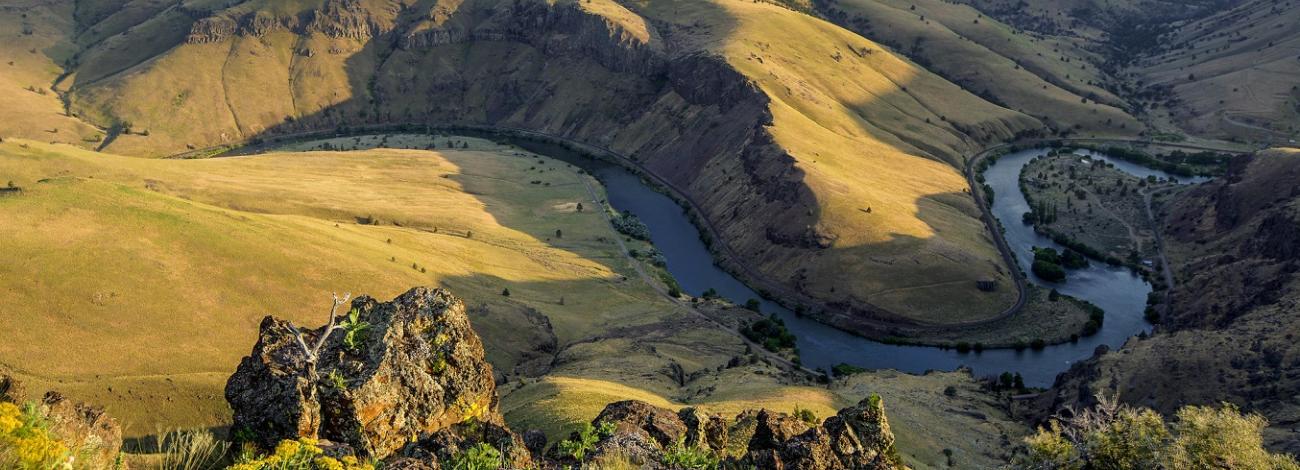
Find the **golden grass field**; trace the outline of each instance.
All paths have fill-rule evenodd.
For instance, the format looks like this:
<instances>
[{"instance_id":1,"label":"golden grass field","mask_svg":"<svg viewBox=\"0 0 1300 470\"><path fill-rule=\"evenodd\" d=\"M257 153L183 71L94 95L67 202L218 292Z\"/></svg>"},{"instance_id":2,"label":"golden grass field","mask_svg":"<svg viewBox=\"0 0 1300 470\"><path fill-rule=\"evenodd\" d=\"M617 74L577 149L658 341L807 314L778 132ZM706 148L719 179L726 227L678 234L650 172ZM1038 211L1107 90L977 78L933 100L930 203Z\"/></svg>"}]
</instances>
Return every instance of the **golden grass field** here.
<instances>
[{"instance_id":1,"label":"golden grass field","mask_svg":"<svg viewBox=\"0 0 1300 470\"><path fill-rule=\"evenodd\" d=\"M953 134L951 123L986 128L989 134L1010 136L1012 129L1033 126L1033 118L992 105L862 37L824 21L768 3L740 1L697 2L648 2L641 13L645 16L683 24L707 25L708 34L696 39L704 49L723 55L733 67L754 81L770 98L774 121L770 129L779 144L796 160L795 167L803 173L802 182L816 195L817 226L837 236L832 248L809 256L807 252L775 250L755 263L776 279L788 278L806 268L812 295L830 299L852 297L926 323L964 322L992 317L1014 302L1013 293L981 294L973 285L982 276L1010 282L981 222L960 170L964 154L975 147Z\"/></svg>"},{"instance_id":2,"label":"golden grass field","mask_svg":"<svg viewBox=\"0 0 1300 470\"><path fill-rule=\"evenodd\" d=\"M3 335L26 339L0 345L0 361L24 374L110 405L154 407L150 396L193 401L192 405L167 408L218 411L223 407L219 388L238 360L251 346L259 318L270 313L311 324L322 321L324 302L329 291L349 291L387 298L418 284L446 285L476 305L487 304L487 321L480 323L499 367L507 371L530 344L500 330L530 324L524 311L531 308L549 317L562 345L618 325L648 322L672 312L672 305L643 283L621 280L632 271L611 240L614 234L596 211L575 212L576 202L590 200L581 176L557 161L511 156L498 150L435 152L390 150L344 153L302 153L196 161L160 161L129 158L9 139L1 145L0 173L25 189L22 195L0 200L6 218L0 303L14 307L21 320L5 323ZM149 430L153 421L216 424L224 418L218 414L201 420L176 420L161 413L148 417L117 408L135 431ZM179 377L206 378L204 397L166 392ZM356 217L378 218L379 225L358 225Z\"/></svg>"},{"instance_id":3,"label":"golden grass field","mask_svg":"<svg viewBox=\"0 0 1300 470\"><path fill-rule=\"evenodd\" d=\"M453 151L374 149L339 152L306 151L192 161L136 159L17 139L0 142L0 174L24 189L20 195L0 197L6 251L0 252L0 303L16 317L0 326L0 336L24 339L0 345L0 362L36 390L54 389L105 407L126 425L128 437L150 435L159 427L224 425L229 419L221 389L240 357L251 348L261 316L272 313L308 325L321 322L329 291L349 291L387 298L417 284L445 285L464 298L497 372L507 376L501 391L507 419L518 428L538 427L559 438L575 423L591 419L608 402L631 398L674 407L692 404L729 415L755 406L791 412L797 403L824 416L875 389L909 419L895 423L904 454L922 464L942 457L927 429L953 426L951 417L908 392L911 381L975 388L974 381L963 372L920 377L886 372L858 375L859 389L831 390L794 382L763 361L726 370L720 367L746 349L735 333L674 304L639 279L611 240L617 236L594 209L581 174L561 162L473 139L451 137L471 148ZM1024 432L999 413L956 418L960 426ZM992 459L998 452L983 441L957 448L972 459ZM682 386L666 373L672 363L688 372L709 371ZM554 357L532 351L553 333L559 347ZM334 139L332 145L374 146L382 138ZM389 144L417 145L419 137L392 137ZM975 406L966 398L951 398L951 407ZM357 217L377 219L378 225L357 224ZM578 200L593 210L575 211ZM537 356L550 365L537 370Z\"/></svg>"},{"instance_id":4,"label":"golden grass field","mask_svg":"<svg viewBox=\"0 0 1300 470\"><path fill-rule=\"evenodd\" d=\"M801 181L815 196L815 227L836 236L833 248L811 255L807 250L774 249L755 260L754 267L771 279L785 280L806 269L810 295L827 300L856 299L926 323L964 322L993 317L1015 301L1010 293L982 294L973 285L982 277L1010 282L975 209L959 167L978 146L956 129L990 139L1010 137L1015 131L1039 126L1039 119L988 102L863 37L825 21L772 4L737 0L624 2L599 0L581 3L583 9L618 26L651 49L666 47L658 29L678 31L672 37L686 48L721 55L772 99L772 132L781 148L795 158ZM292 119L319 115L364 118L380 113L400 117L441 105L413 99L372 102L371 85L389 94L438 87L417 71L385 63L386 76L374 75L384 61L376 43L277 30L262 36L237 36L215 43L181 44L164 52L126 46L144 36L157 43L182 42L174 12L155 12L139 5L90 28L106 36L115 24L138 20L129 35L118 34L87 45L78 64L59 89L69 90L73 110L101 126L128 119L135 133L117 136L108 150L132 156L159 156L195 147L242 141L273 128L292 128ZM445 53L426 57L406 51L395 53L428 69L497 74L493 64L507 61L526 71L539 52L531 46L507 41L441 48ZM596 86L560 88L558 104L535 112L554 115L558 127L582 110L606 101L599 93L640 93L646 85L623 74L596 67L582 72L558 70L552 73L600 82ZM478 102L493 102L498 94L472 88L464 92ZM472 120L488 120L488 110L471 106L460 113ZM245 2L224 13L234 16L262 7ZM277 5L276 9L312 8L311 2ZM621 136L621 140L655 139L654 136ZM619 109L599 109L617 116Z\"/></svg>"}]
</instances>

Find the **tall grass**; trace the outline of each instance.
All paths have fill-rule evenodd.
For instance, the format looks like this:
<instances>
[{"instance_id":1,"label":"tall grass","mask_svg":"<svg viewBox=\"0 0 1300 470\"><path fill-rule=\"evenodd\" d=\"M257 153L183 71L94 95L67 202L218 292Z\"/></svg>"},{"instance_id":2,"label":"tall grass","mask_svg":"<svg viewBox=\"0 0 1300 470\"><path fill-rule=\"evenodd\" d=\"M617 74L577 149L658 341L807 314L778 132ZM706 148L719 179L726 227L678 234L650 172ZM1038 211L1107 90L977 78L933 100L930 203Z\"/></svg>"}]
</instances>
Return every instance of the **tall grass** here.
<instances>
[{"instance_id":1,"label":"tall grass","mask_svg":"<svg viewBox=\"0 0 1300 470\"><path fill-rule=\"evenodd\" d=\"M215 437L210 431L202 429L180 429L159 433L157 451L160 456L157 467L161 470L206 470L222 468L226 462L229 444Z\"/></svg>"}]
</instances>

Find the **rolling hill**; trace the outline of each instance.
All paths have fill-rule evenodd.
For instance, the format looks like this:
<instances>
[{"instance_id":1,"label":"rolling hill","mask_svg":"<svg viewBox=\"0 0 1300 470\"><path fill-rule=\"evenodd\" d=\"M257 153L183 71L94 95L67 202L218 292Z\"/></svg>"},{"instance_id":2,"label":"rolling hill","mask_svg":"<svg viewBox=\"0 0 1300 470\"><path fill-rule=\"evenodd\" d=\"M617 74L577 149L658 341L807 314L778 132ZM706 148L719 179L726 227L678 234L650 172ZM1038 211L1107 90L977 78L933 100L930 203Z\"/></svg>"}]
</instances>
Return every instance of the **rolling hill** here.
<instances>
[{"instance_id":1,"label":"rolling hill","mask_svg":"<svg viewBox=\"0 0 1300 470\"><path fill-rule=\"evenodd\" d=\"M402 4L380 0L296 2L176 2L139 0L58 8L73 17L60 40L74 51L59 59L68 68L57 85L72 113L107 130L103 149L127 155L154 156L308 130L383 123L466 124L529 129L603 147L628 155L693 198L722 237L717 251L723 263L774 295L850 329L871 332L888 323L939 325L991 318L1012 303L1012 292L980 293L976 279L1010 280L980 221L960 172L965 156L986 144L1039 128L1048 119L1087 132L1137 127L1107 104L1093 108L1051 85L1044 92L1061 105L1015 111L995 105L875 42L819 18L773 4L726 0L703 2L445 1ZM1004 90L1006 100L1029 103Z\"/></svg>"}]
</instances>

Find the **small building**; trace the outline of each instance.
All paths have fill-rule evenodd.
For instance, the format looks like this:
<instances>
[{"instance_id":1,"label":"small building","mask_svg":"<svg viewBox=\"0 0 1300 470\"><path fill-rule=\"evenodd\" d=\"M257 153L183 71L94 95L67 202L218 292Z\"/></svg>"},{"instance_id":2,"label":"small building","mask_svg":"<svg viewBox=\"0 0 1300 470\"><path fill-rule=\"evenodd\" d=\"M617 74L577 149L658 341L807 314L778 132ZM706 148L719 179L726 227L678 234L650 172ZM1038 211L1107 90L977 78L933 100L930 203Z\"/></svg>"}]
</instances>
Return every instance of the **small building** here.
<instances>
[{"instance_id":1,"label":"small building","mask_svg":"<svg viewBox=\"0 0 1300 470\"><path fill-rule=\"evenodd\" d=\"M976 287L980 290L986 292L992 292L997 290L998 286L998 282L995 280L985 278L987 279L981 279L976 281Z\"/></svg>"}]
</instances>

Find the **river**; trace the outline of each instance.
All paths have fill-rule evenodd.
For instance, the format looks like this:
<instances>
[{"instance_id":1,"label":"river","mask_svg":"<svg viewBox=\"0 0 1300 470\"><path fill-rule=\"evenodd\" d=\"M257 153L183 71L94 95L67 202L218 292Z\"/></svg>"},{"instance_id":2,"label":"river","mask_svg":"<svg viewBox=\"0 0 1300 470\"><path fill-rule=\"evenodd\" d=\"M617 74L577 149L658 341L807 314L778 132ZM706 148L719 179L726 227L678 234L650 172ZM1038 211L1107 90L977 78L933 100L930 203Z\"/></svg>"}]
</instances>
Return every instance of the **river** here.
<instances>
[{"instance_id":1,"label":"river","mask_svg":"<svg viewBox=\"0 0 1300 470\"><path fill-rule=\"evenodd\" d=\"M1090 357L1099 345L1118 347L1131 337L1151 328L1142 317L1150 285L1130 270L1094 262L1087 268L1070 272L1069 282L1057 284L1043 281L1030 274L1030 281L1096 304L1107 312L1099 333L1073 342L1032 350L997 349L963 353L931 347L892 345L876 342L798 316L775 302L760 300L762 312L776 314L796 336L803 366L828 370L840 362L870 369L893 369L914 373L970 367L978 377L1006 372L1020 373L1027 385L1046 387L1074 362ZM698 296L712 287L723 297L739 304L760 295L715 265L697 230L676 202L647 185L641 178L614 164L588 158L562 146L520 139L466 132L477 137L492 138L577 165L595 175L604 185L611 205L618 210L632 212L648 226L653 244L664 254L669 272L676 278L684 292ZM994 189L993 213L1005 225L1005 237L1025 272L1030 272L1032 246L1062 248L1021 222L1021 215L1030 209L1018 185L1019 172L1032 158L1046 154L1050 149L1038 148L1005 155L985 171L985 182ZM1092 158L1105 160L1136 176L1168 177L1172 175L1088 151L1077 151ZM1186 183L1201 182L1204 178L1182 179Z\"/></svg>"},{"instance_id":2,"label":"river","mask_svg":"<svg viewBox=\"0 0 1300 470\"><path fill-rule=\"evenodd\" d=\"M1151 287L1132 271L1095 262L1088 268L1071 272L1068 283L1052 284L1032 277L1030 281L1094 303L1108 312L1099 333L1072 343L1049 346L1040 351L1003 349L963 353L931 347L892 345L871 341L796 315L773 301L761 301L763 313L776 313L797 337L801 360L806 367L827 369L842 362L870 369L890 368L912 373L970 367L977 376L1000 374L1005 371L1020 373L1028 386L1050 386L1057 374L1067 369L1073 362L1090 357L1099 344L1117 348L1130 337L1151 329L1142 316ZM638 177L614 165L601 165L592 171L605 184L611 206L632 212L650 228L652 241L665 256L668 268L686 293L698 296L711 287L726 298L738 303L760 296L714 264L707 247L700 241L697 229L673 200L645 185ZM1032 149L1003 156L985 172L985 180L994 190L993 212L1006 227L1006 238L1027 273L1032 259L1032 246L1062 248L1021 222L1021 216L1029 207L1018 187L1019 170L1033 158L1048 153L1048 149ZM1113 163L1116 167L1142 177L1171 175L1085 151L1081 153Z\"/></svg>"}]
</instances>

